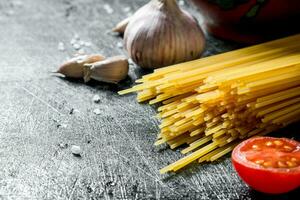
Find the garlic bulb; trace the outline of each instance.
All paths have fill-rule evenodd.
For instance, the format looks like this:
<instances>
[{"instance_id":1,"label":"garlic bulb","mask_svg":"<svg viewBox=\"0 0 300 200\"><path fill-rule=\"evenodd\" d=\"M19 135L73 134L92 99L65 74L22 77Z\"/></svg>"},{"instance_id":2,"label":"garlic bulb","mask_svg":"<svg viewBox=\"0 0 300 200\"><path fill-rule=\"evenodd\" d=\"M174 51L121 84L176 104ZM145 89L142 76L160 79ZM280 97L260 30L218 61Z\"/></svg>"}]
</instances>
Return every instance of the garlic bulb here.
<instances>
[{"instance_id":1,"label":"garlic bulb","mask_svg":"<svg viewBox=\"0 0 300 200\"><path fill-rule=\"evenodd\" d=\"M114 56L116 57L111 57L101 61L89 64L85 64L84 67L84 81L87 82L91 80L92 79L105 82L112 83L117 83L122 80L125 79L128 73L129 68L129 64L127 58L123 56Z\"/></svg>"},{"instance_id":2,"label":"garlic bulb","mask_svg":"<svg viewBox=\"0 0 300 200\"><path fill-rule=\"evenodd\" d=\"M125 41L125 47L127 50L129 55L135 63L144 68L157 68L178 63L195 59L200 57L205 45L205 39L202 31L195 18L185 11L181 10L175 0L151 0L150 2L141 8L131 17L127 27L126 28L124 37Z\"/></svg>"},{"instance_id":3,"label":"garlic bulb","mask_svg":"<svg viewBox=\"0 0 300 200\"><path fill-rule=\"evenodd\" d=\"M105 57L101 55L93 54L95 55L84 55L75 57L69 60L62 64L56 72L57 73L61 74L67 77L74 78L83 78L83 69L84 64L92 63L95 62L100 61L105 59Z\"/></svg>"}]
</instances>

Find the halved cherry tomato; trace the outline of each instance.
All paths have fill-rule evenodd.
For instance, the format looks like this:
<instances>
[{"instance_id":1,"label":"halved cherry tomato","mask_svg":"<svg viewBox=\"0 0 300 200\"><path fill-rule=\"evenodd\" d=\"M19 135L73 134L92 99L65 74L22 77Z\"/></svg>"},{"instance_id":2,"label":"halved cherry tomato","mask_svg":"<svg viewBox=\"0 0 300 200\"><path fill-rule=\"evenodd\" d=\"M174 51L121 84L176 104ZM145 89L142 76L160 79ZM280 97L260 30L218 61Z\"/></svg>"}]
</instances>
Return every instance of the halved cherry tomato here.
<instances>
[{"instance_id":1,"label":"halved cherry tomato","mask_svg":"<svg viewBox=\"0 0 300 200\"><path fill-rule=\"evenodd\" d=\"M241 179L254 189L261 192L275 194L284 193L300 187L300 143L291 139L266 137L257 137L255 138L251 138L239 144L232 152L232 161L235 168Z\"/></svg>"}]
</instances>

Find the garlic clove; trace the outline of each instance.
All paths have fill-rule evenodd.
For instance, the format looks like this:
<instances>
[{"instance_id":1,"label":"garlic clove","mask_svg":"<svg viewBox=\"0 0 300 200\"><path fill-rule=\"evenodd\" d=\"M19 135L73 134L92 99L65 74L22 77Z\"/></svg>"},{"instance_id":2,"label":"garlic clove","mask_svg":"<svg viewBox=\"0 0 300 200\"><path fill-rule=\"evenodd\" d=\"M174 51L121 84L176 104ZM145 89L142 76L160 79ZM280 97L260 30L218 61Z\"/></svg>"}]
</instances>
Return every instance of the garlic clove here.
<instances>
[{"instance_id":1,"label":"garlic clove","mask_svg":"<svg viewBox=\"0 0 300 200\"><path fill-rule=\"evenodd\" d=\"M130 20L130 17L127 18L118 23L112 30L114 32L116 32L120 34L124 34L126 28Z\"/></svg>"},{"instance_id":2,"label":"garlic clove","mask_svg":"<svg viewBox=\"0 0 300 200\"><path fill-rule=\"evenodd\" d=\"M83 71L83 65L86 64L95 62L100 61L105 59L105 57L101 55L97 54L92 54L94 55L84 55L75 57L67 61L60 66L61 67L55 72L63 75L66 77L75 78L81 78L84 76Z\"/></svg>"},{"instance_id":3,"label":"garlic clove","mask_svg":"<svg viewBox=\"0 0 300 200\"><path fill-rule=\"evenodd\" d=\"M109 83L115 83L115 84L122 80L126 78L128 73L129 67L128 61L126 57L124 56L114 56L98 62L87 64L84 65L84 81L87 82L91 80L92 79Z\"/></svg>"},{"instance_id":4,"label":"garlic clove","mask_svg":"<svg viewBox=\"0 0 300 200\"><path fill-rule=\"evenodd\" d=\"M141 8L131 17L124 34L125 47L129 55L135 63L143 68L150 68L150 69L162 67L199 58L204 50L205 44L205 38L203 32L196 19L185 11L179 8L176 0L151 0L150 2Z\"/></svg>"}]
</instances>

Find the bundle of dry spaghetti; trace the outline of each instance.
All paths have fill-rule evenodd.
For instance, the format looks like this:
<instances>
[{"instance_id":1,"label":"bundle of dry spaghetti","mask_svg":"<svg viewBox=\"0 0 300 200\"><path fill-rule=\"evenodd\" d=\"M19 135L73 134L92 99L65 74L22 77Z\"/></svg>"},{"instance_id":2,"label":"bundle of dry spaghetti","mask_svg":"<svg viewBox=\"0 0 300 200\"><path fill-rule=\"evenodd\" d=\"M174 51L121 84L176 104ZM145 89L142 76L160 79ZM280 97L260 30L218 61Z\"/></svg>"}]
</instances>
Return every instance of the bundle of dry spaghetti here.
<instances>
[{"instance_id":1,"label":"bundle of dry spaghetti","mask_svg":"<svg viewBox=\"0 0 300 200\"><path fill-rule=\"evenodd\" d=\"M139 84L129 89L118 92L122 94L138 91L137 101L141 102L150 100L150 104L162 102L162 104L158 109L158 116L161 120L160 129L156 145L167 143L172 149L183 145L189 145L180 152L188 155L162 169L160 173L174 172L197 160L198 162L213 161L230 152L241 140L257 135L264 135L296 121L300 120L300 35L296 35L285 38L245 48L172 66L155 70L152 74L146 75L137 81Z\"/></svg>"}]
</instances>

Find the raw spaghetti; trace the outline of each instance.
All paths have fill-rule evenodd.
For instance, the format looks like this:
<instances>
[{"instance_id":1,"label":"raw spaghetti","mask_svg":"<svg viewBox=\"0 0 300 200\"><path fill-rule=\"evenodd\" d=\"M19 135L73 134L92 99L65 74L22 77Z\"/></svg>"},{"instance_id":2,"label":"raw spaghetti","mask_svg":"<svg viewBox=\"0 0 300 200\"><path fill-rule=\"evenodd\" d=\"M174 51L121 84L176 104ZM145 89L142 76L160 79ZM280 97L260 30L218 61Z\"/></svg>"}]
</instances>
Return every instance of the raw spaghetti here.
<instances>
[{"instance_id":1,"label":"raw spaghetti","mask_svg":"<svg viewBox=\"0 0 300 200\"><path fill-rule=\"evenodd\" d=\"M264 135L300 120L300 34L289 37L249 47L221 54L200 59L155 70L152 74L146 75L137 81L139 84L129 89L120 91L119 94L138 92L137 98L138 102L148 101L152 104L162 102L162 104L158 109L158 116L161 120L160 128L155 145L166 143L173 149L184 144L189 145L180 152L188 155L160 170L160 173L175 172L194 161L202 162L215 160L228 153L240 142L244 139L254 136Z\"/></svg>"}]
</instances>

